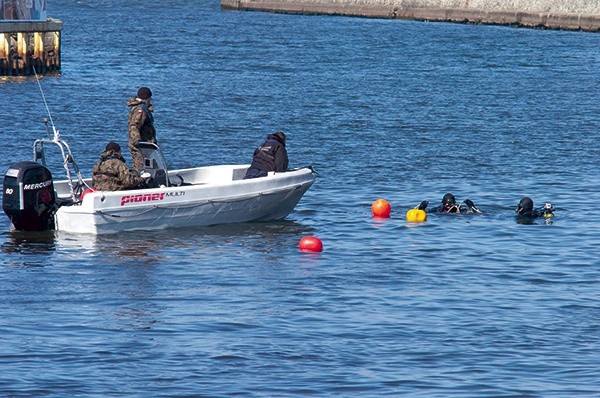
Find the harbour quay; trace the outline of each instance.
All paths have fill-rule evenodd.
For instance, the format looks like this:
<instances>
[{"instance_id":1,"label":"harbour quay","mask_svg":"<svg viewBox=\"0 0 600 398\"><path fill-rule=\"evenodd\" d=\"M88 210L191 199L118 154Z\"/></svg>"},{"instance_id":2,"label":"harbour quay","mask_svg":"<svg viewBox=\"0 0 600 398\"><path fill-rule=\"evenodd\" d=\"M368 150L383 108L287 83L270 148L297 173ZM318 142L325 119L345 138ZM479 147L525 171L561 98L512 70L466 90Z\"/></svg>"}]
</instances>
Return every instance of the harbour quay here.
<instances>
[{"instance_id":1,"label":"harbour quay","mask_svg":"<svg viewBox=\"0 0 600 398\"><path fill-rule=\"evenodd\" d=\"M221 8L227 10L276 12L283 13L332 15L445 22L500 25L548 29L589 31L594 32L600 31L600 1L576 0L221 0Z\"/></svg>"},{"instance_id":2,"label":"harbour quay","mask_svg":"<svg viewBox=\"0 0 600 398\"><path fill-rule=\"evenodd\" d=\"M37 74L55 74L60 73L61 63L61 32L63 28L63 21L50 18L44 21L0 20L0 76L25 76Z\"/></svg>"}]
</instances>

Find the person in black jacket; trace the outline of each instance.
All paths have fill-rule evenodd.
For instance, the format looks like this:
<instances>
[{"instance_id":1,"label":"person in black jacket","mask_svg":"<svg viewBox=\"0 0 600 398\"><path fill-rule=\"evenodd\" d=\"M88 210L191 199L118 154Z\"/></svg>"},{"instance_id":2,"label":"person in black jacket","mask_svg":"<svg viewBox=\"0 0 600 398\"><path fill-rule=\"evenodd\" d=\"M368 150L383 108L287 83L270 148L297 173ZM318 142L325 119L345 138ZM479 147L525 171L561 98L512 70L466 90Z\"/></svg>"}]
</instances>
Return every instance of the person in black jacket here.
<instances>
[{"instance_id":1,"label":"person in black jacket","mask_svg":"<svg viewBox=\"0 0 600 398\"><path fill-rule=\"evenodd\" d=\"M272 134L268 134L265 142L258 147L254 152L252 162L243 179L255 178L267 176L270 171L279 172L286 171L288 167L288 154L285 146L286 140L286 136L283 132L279 131Z\"/></svg>"}]
</instances>

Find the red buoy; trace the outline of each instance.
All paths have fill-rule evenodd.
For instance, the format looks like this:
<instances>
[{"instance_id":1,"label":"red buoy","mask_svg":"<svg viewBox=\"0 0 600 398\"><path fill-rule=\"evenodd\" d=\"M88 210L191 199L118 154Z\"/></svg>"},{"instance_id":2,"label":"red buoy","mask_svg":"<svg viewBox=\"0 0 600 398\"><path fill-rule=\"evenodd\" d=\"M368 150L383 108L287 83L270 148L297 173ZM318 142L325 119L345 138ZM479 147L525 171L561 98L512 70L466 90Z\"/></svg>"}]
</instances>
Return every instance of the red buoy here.
<instances>
[{"instance_id":1,"label":"red buoy","mask_svg":"<svg viewBox=\"0 0 600 398\"><path fill-rule=\"evenodd\" d=\"M371 208L373 217L380 218L389 218L391 213L391 205L384 199L378 199L373 202L373 203Z\"/></svg>"},{"instance_id":2,"label":"red buoy","mask_svg":"<svg viewBox=\"0 0 600 398\"><path fill-rule=\"evenodd\" d=\"M300 239L299 243L299 247L300 251L305 252L322 252L323 248L322 242L319 238L312 236L305 236Z\"/></svg>"}]
</instances>

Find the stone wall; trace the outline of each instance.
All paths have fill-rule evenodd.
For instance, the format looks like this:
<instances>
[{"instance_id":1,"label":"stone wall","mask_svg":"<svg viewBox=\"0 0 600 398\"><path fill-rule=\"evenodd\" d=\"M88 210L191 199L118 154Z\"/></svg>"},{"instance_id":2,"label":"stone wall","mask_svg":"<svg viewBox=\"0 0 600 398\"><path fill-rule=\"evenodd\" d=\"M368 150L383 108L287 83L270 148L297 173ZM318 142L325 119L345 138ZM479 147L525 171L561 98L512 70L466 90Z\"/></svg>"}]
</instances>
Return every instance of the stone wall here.
<instances>
[{"instance_id":1,"label":"stone wall","mask_svg":"<svg viewBox=\"0 0 600 398\"><path fill-rule=\"evenodd\" d=\"M220 0L223 9L264 11L307 14L324 14L384 18L391 18L472 23L512 25L571 30L600 31L600 0L595 0Z\"/></svg>"}]
</instances>

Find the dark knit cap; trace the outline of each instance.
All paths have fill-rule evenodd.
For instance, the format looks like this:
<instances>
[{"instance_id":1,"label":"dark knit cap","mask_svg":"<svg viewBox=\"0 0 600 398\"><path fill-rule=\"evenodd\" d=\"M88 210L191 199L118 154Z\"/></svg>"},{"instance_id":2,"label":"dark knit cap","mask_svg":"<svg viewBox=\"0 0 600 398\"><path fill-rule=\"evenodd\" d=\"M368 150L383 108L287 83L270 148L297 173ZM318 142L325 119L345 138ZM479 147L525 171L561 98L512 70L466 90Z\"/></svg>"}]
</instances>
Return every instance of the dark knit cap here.
<instances>
[{"instance_id":1,"label":"dark knit cap","mask_svg":"<svg viewBox=\"0 0 600 398\"><path fill-rule=\"evenodd\" d=\"M137 97L141 99L146 100L152 97L152 91L147 87L141 87L138 89L137 96Z\"/></svg>"},{"instance_id":2,"label":"dark knit cap","mask_svg":"<svg viewBox=\"0 0 600 398\"><path fill-rule=\"evenodd\" d=\"M274 138L275 137L283 144L285 144L286 139L286 135L281 131L278 131L273 134Z\"/></svg>"},{"instance_id":3,"label":"dark knit cap","mask_svg":"<svg viewBox=\"0 0 600 398\"><path fill-rule=\"evenodd\" d=\"M113 141L110 141L106 146L105 150L108 151L112 150L115 151L120 152L121 150L120 145L117 143Z\"/></svg>"}]
</instances>

